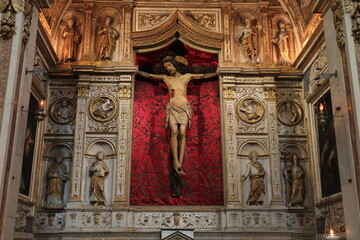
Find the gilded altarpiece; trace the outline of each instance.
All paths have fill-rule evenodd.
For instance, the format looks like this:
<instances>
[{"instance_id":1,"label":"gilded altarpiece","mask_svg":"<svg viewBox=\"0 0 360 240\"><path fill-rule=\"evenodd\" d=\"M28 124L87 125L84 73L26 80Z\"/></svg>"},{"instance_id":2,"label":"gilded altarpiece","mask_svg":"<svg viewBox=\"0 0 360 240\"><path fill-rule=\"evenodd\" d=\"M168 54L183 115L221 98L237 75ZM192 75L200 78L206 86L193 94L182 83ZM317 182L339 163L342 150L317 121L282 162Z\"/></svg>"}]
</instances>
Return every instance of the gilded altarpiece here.
<instances>
[{"instance_id":1,"label":"gilded altarpiece","mask_svg":"<svg viewBox=\"0 0 360 240\"><path fill-rule=\"evenodd\" d=\"M279 14L280 4L271 5L262 3L261 8L251 2L223 3L220 7L212 1L206 9L202 10L196 4L185 5L175 0L165 8L158 6L156 2L142 3L134 6L121 2L116 7L104 2L98 5L74 3L71 8L82 12L78 18L84 21L79 27L82 39L77 60L71 63L59 63L58 69L53 71L50 86L49 102L50 106L46 126L45 150L43 155L42 176L45 182L45 175L55 150L66 153L66 165L71 177L65 184L64 206L53 210L46 205L45 183L41 186L42 196L36 216L36 238L47 239L61 231L62 239L92 238L159 239L159 231L173 229L195 229L195 238L219 239L225 236L230 239L313 239L314 227L314 217L310 191L309 155L307 148L306 116L302 98L301 74L290 66L280 66L275 56L275 47L271 40L276 37L280 21L284 22L289 33L290 58L297 54L299 46L289 16L283 13ZM220 113L220 124L216 130L220 132L219 161L221 165L223 195L217 204L205 206L198 204L182 204L187 206L171 206L177 204L131 204L131 188L136 182L130 183L133 160L132 153L139 147L134 145L134 108L138 67L135 62L136 56L161 49L176 41L195 49L194 53L205 55L210 53L218 58L217 80L210 84L217 92L216 111ZM305 201L295 208L287 205L288 194L282 170L291 164L290 155L296 153L300 159L300 166L305 170ZM235 38L248 17L252 19L257 34L263 33L264 38L256 37L256 61L250 64L241 59L239 42ZM91 168L99 159L98 152L106 153L103 161L108 169L101 183L106 201L102 204L93 204L90 195L92 181ZM260 177L264 185L256 205L250 202L252 178L243 178L251 161L249 154L257 151L257 165L261 165L264 173ZM113 59L98 59L95 54L99 50L101 25L113 28ZM62 28L53 26L55 44L60 55L62 43L55 40ZM206 167L196 171L200 173L207 171ZM69 11L62 21L72 16ZM166 90L161 89L161 94L166 95ZM211 193L212 189L209 184L207 191ZM114 17L107 22L107 16ZM195 86L189 92L196 91Z\"/></svg>"}]
</instances>

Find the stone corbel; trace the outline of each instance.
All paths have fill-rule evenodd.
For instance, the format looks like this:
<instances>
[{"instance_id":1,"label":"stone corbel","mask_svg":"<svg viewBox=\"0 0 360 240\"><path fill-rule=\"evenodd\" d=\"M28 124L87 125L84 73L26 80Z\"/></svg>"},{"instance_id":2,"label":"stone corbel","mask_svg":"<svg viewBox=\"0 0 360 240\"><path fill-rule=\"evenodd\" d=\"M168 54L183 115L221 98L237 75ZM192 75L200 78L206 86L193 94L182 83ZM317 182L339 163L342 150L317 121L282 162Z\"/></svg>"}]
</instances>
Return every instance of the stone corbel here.
<instances>
[{"instance_id":1,"label":"stone corbel","mask_svg":"<svg viewBox=\"0 0 360 240\"><path fill-rule=\"evenodd\" d=\"M4 39L10 39L15 35L17 27L16 28L15 22L16 22L15 18L16 14L22 11L23 9L23 4L22 0L0 0L0 13L2 13L2 16L0 26L0 36Z\"/></svg>"}]
</instances>

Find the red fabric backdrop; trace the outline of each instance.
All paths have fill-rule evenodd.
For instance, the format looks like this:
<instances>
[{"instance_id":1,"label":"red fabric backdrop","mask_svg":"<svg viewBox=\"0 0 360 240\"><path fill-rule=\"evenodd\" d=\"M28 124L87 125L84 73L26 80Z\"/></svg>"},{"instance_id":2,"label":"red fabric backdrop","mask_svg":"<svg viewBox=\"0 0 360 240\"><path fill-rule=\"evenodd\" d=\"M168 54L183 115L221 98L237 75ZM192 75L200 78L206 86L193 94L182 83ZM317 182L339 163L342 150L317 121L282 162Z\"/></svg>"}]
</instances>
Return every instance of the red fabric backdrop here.
<instances>
[{"instance_id":1,"label":"red fabric backdrop","mask_svg":"<svg viewBox=\"0 0 360 240\"><path fill-rule=\"evenodd\" d=\"M183 178L184 184L182 197L178 198L171 197L170 184L170 160L171 156L170 145L170 131L165 128L166 113L165 109L169 100L168 91L163 85L153 80L136 80L135 88L133 132L131 178L131 193L130 204L135 206L156 205L223 205L223 192L221 142L219 82L217 78L209 80L199 80L188 84L188 100L193 108L192 128L187 129L185 157L183 168L186 174ZM180 44L190 65L217 65L217 55L201 52L177 42L165 49L150 53L138 54L137 59L137 64L159 64L159 55L164 51L176 47L177 50Z\"/></svg>"}]
</instances>

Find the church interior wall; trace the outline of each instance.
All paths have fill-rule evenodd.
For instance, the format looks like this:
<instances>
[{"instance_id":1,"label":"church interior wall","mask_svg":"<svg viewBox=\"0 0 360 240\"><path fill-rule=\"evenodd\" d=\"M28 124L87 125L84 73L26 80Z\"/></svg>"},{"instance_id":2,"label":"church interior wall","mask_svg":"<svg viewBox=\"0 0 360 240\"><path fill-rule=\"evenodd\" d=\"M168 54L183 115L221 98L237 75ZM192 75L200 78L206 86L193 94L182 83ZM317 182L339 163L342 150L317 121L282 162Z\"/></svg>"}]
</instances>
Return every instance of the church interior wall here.
<instances>
[{"instance_id":1,"label":"church interior wall","mask_svg":"<svg viewBox=\"0 0 360 240\"><path fill-rule=\"evenodd\" d=\"M223 3L209 1L204 9L199 8L200 2L185 3L177 1L166 3L164 7L156 1L139 2L135 4L106 2L86 3L75 1L69 5L56 0L54 6L61 10L58 15L51 15L51 10L34 10L31 33L24 57L31 60L11 64L21 64L23 69L20 91L19 106L28 106L30 93L38 100L46 99L46 119L37 124L29 195L15 193L20 202L8 206L7 211L17 207L15 227L15 239L162 239L160 233L167 231L181 232L190 229L193 233L193 239L320 239L321 235L316 228L321 224L318 219L328 215L328 198L324 197L321 188L320 150L319 146L317 104L330 91L333 109L340 105L339 118L334 119L338 156L342 191L331 196L337 215L335 225L345 237L345 229L356 229L360 219L353 150L347 107L345 78L341 50L337 50L336 35L331 10L321 18L317 15L311 20L305 20L296 16L300 8L284 11L284 3L290 6L296 1L284 1L269 3L245 2ZM202 52L216 53L219 57L218 73L220 104L224 204L217 206L131 206L131 178L133 139L133 106L139 67L134 63L138 53L155 51L170 45L174 40ZM104 183L105 204L94 203L91 196L92 168L96 166L99 152L103 152L108 170ZM66 178L61 203L51 202L48 190L50 169L60 154ZM251 178L243 178L250 164L252 151L257 151L258 163L263 168L264 192L253 204L249 202L253 184ZM293 167L293 153L297 156L302 173L303 189L303 200L295 204L291 203L291 185L283 174ZM74 20L76 54L68 59L63 52L69 41L65 33L70 26L69 20ZM109 52L102 53L103 40L101 30L112 28L114 48ZM27 126L16 121L17 126L15 143L22 146L26 139L20 132L25 132ZM100 102L111 104L109 115L97 113ZM335 72L339 72L336 78L315 80L319 74ZM244 30L254 35L250 43L243 39ZM41 69L40 74L25 74L24 69ZM20 112L18 116L22 123L26 122L27 115ZM280 45L281 34L286 34L286 46ZM15 152L21 162L23 148L18 148ZM346 235L352 240L355 233L347 231ZM307 1L309 7L315 7L315 1ZM21 165L12 164L12 172ZM285 56L281 47L289 48ZM12 185L21 185L19 178ZM308 30L306 24L312 25L314 29ZM38 13L41 20L37 26ZM255 110L249 113L248 106Z\"/></svg>"}]
</instances>

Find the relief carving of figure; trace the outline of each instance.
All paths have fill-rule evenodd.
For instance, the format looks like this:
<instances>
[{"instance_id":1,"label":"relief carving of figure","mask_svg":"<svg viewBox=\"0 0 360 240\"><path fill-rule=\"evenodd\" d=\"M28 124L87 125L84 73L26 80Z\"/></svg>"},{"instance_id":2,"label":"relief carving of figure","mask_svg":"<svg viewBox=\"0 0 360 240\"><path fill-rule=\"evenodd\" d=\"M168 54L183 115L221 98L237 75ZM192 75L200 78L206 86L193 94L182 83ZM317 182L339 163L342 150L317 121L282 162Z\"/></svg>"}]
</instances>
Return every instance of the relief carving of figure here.
<instances>
[{"instance_id":1,"label":"relief carving of figure","mask_svg":"<svg viewBox=\"0 0 360 240\"><path fill-rule=\"evenodd\" d=\"M95 204L100 205L105 205L106 201L105 192L105 178L109 173L109 169L107 163L104 161L105 157L105 153L101 152L98 152L96 158L97 156L97 161L93 162L91 166L90 165L89 173L91 178L90 183L90 204L93 205Z\"/></svg>"},{"instance_id":2,"label":"relief carving of figure","mask_svg":"<svg viewBox=\"0 0 360 240\"><path fill-rule=\"evenodd\" d=\"M76 60L77 56L77 51L78 45L80 42L81 36L79 32L74 25L74 20L70 19L67 21L67 25L64 30L62 35L64 39L64 42L62 54L62 58L63 62L71 62Z\"/></svg>"},{"instance_id":3,"label":"relief carving of figure","mask_svg":"<svg viewBox=\"0 0 360 240\"><path fill-rule=\"evenodd\" d=\"M278 24L278 31L276 34L275 38L272 39L272 43L273 43L276 49L278 64L279 65L289 66L291 65L290 52L290 43L289 38L290 34L288 30L286 30L286 26L284 22L280 21Z\"/></svg>"},{"instance_id":4,"label":"relief carving of figure","mask_svg":"<svg viewBox=\"0 0 360 240\"><path fill-rule=\"evenodd\" d=\"M51 107L51 112L50 110L51 117L55 122L61 124L65 124L71 122L75 117L75 105L72 101L65 99L60 99L52 104Z\"/></svg>"},{"instance_id":5,"label":"relief carving of figure","mask_svg":"<svg viewBox=\"0 0 360 240\"><path fill-rule=\"evenodd\" d=\"M265 194L265 190L264 179L265 171L262 165L257 161L259 156L258 152L254 150L250 152L248 156L251 161L247 164L245 174L241 176L241 181L245 181L249 176L250 182L250 192L247 200L247 204L252 205L260 205L264 202L260 198Z\"/></svg>"},{"instance_id":6,"label":"relief carving of figure","mask_svg":"<svg viewBox=\"0 0 360 240\"><path fill-rule=\"evenodd\" d=\"M298 164L298 158L297 154L293 154L292 156L293 164L288 166L285 166L283 170L283 174L285 178L286 182L287 201L289 207L294 206L301 206L304 200L305 191L304 182L304 172L302 168Z\"/></svg>"},{"instance_id":7,"label":"relief carving of figure","mask_svg":"<svg viewBox=\"0 0 360 240\"><path fill-rule=\"evenodd\" d=\"M114 107L114 105L110 99L108 98L100 98L95 104L96 107L93 113L94 115L95 116L101 119L106 119L110 117L111 117Z\"/></svg>"},{"instance_id":8,"label":"relief carving of figure","mask_svg":"<svg viewBox=\"0 0 360 240\"><path fill-rule=\"evenodd\" d=\"M297 124L301 121L302 117L302 111L300 106L294 102L290 101L285 101L279 105L278 114L278 118L281 123L288 126L293 126Z\"/></svg>"},{"instance_id":9,"label":"relief carving of figure","mask_svg":"<svg viewBox=\"0 0 360 240\"><path fill-rule=\"evenodd\" d=\"M162 64L168 74L150 74L145 72L139 71L138 74L143 77L157 79L164 81L166 83L170 97L170 101L166 108L166 127L170 127L171 135L170 145L172 154L173 164L173 168L178 176L182 176L186 173L182 170L184 158L186 139L186 129L191 127L192 108L187 99L187 86L190 81L194 79L201 79L213 77L217 75L217 73L198 74L191 74L189 73L183 74L179 72L179 63L171 56L167 56L162 59ZM177 190L177 193L173 192L173 197L180 197L181 194Z\"/></svg>"},{"instance_id":10,"label":"relief carving of figure","mask_svg":"<svg viewBox=\"0 0 360 240\"><path fill-rule=\"evenodd\" d=\"M49 168L46 175L48 183L47 184L47 190L46 194L47 200L47 206L50 207L64 207L64 203L63 200L65 184L66 182L70 177L68 174L66 165L63 162L63 158L61 155L57 155L54 161Z\"/></svg>"},{"instance_id":11,"label":"relief carving of figure","mask_svg":"<svg viewBox=\"0 0 360 240\"><path fill-rule=\"evenodd\" d=\"M256 50L256 31L252 24L252 21L249 19L245 19L244 24L245 22L245 26L241 26L239 35L234 39L240 43L241 52L243 56L244 56L246 60L244 61L247 62L256 63L256 59L257 55Z\"/></svg>"},{"instance_id":12,"label":"relief carving of figure","mask_svg":"<svg viewBox=\"0 0 360 240\"><path fill-rule=\"evenodd\" d=\"M115 28L111 26L112 20L113 19L109 16L108 15L105 19L105 23L101 29L98 33L101 37L100 45L99 49L98 56L97 56L99 60L112 60L114 51L116 47L116 43L119 37L119 33Z\"/></svg>"}]
</instances>

